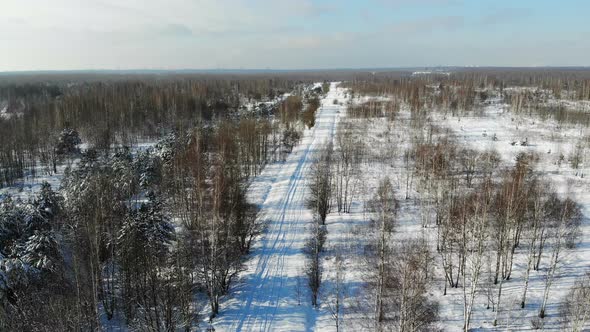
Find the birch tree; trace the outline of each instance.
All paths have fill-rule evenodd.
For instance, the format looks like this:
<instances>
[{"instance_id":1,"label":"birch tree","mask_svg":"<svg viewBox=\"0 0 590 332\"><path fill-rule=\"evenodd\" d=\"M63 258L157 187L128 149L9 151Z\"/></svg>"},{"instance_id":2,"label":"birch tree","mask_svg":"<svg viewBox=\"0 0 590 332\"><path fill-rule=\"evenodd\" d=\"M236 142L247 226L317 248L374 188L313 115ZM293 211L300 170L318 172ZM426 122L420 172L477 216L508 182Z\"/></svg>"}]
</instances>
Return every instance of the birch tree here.
<instances>
[{"instance_id":1,"label":"birch tree","mask_svg":"<svg viewBox=\"0 0 590 332\"><path fill-rule=\"evenodd\" d=\"M577 203L569 198L567 198L559 205L559 215L556 216L556 226L552 232L551 255L550 260L545 277L545 284L542 303L539 312L539 317L544 318L546 314L545 312L551 287L558 269L562 256L562 252L566 247L568 240L572 241L577 236L582 217L581 208Z\"/></svg>"},{"instance_id":2,"label":"birch tree","mask_svg":"<svg viewBox=\"0 0 590 332\"><path fill-rule=\"evenodd\" d=\"M563 320L563 328L573 332L580 332L590 330L590 272L586 272L586 274L576 279L574 284L569 292L564 299L563 303L560 308L560 313Z\"/></svg>"},{"instance_id":3,"label":"birch tree","mask_svg":"<svg viewBox=\"0 0 590 332\"><path fill-rule=\"evenodd\" d=\"M376 239L377 269L375 313L375 320L378 330L385 318L386 274L387 270L386 267L390 254L389 240L394 227L396 212L397 214L398 204L394 196L394 192L393 187L389 179L385 178L380 183L374 197L369 206L370 210L374 213L377 230Z\"/></svg>"},{"instance_id":4,"label":"birch tree","mask_svg":"<svg viewBox=\"0 0 590 332\"><path fill-rule=\"evenodd\" d=\"M464 308L463 312L464 324L464 331L468 331L470 325L476 294L481 287L479 282L484 271L487 247L490 235L491 212L493 195L493 186L491 181L486 181L482 185L478 192L473 194L467 202L470 215L467 228L465 231L466 237L464 249L465 253L465 267L462 274L463 278L463 296Z\"/></svg>"}]
</instances>

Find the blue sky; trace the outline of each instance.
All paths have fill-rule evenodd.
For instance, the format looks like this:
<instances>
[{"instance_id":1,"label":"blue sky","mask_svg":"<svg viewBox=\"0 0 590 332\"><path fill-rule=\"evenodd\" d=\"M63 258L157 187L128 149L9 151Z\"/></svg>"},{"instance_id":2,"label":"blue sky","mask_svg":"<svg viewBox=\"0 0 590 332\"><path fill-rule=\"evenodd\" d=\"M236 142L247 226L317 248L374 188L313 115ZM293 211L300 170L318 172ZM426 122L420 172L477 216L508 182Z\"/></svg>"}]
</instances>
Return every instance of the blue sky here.
<instances>
[{"instance_id":1,"label":"blue sky","mask_svg":"<svg viewBox=\"0 0 590 332\"><path fill-rule=\"evenodd\" d=\"M1 0L0 5L0 71L56 69L148 69L275 68L280 69L388 67L453 65L466 66L557 66L590 65L590 1L580 0L513 0L367 0L363 1L339 0L53 0Z\"/></svg>"}]
</instances>

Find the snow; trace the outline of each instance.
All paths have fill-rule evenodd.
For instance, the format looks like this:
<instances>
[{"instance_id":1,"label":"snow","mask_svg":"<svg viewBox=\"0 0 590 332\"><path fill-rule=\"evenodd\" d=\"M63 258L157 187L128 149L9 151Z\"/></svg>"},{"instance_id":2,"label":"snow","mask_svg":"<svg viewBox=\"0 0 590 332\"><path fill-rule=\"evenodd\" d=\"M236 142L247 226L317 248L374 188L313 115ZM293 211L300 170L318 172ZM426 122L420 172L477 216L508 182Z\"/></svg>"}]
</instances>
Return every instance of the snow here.
<instances>
[{"instance_id":1,"label":"snow","mask_svg":"<svg viewBox=\"0 0 590 332\"><path fill-rule=\"evenodd\" d=\"M0 101L0 121L6 120L10 120L13 116L19 117L23 116L23 112L13 108L9 109L9 102L7 101ZM22 108L22 103L21 105L21 110Z\"/></svg>"},{"instance_id":2,"label":"snow","mask_svg":"<svg viewBox=\"0 0 590 332\"><path fill-rule=\"evenodd\" d=\"M252 253L241 276L239 284L232 289L231 294L221 305L220 315L213 322L216 331L300 331L313 330L317 315L316 310L312 308L307 291L307 281L304 275L305 258L302 250L308 237L308 228L312 220L312 213L304 207L307 195L308 170L314 159L315 152L333 139L339 117L344 114L345 106L332 104L334 99L343 99L346 91L333 82L329 92L322 100L322 106L317 110L315 126L305 131L300 143L294 149L285 162L267 166L261 175L256 178L249 188L249 199L261 207L260 217L267 224L267 228L252 249ZM299 284L302 294L297 293Z\"/></svg>"},{"instance_id":3,"label":"snow","mask_svg":"<svg viewBox=\"0 0 590 332\"><path fill-rule=\"evenodd\" d=\"M403 107L397 120L391 123L386 119L346 119L346 91L332 83L330 92L322 101L316 127L306 131L302 140L284 164L269 165L250 187L249 198L261 206L261 217L268 223L268 228L256 245L238 284L221 305L222 311L212 324L217 331L335 331L334 320L328 307L329 297L335 275L335 255L343 252L345 297L343 301L341 330L373 331L371 289L366 284L373 273L363 251L371 237L370 218L364 207L382 178L388 176L394 184L401 205L394 239L397 243L423 237L431 244L435 276L427 295L440 303L438 328L451 331L461 330L463 323L463 289L447 288L447 295L443 295L444 277L441 268L440 256L436 254L436 227L421 227L420 193L412 188L409 201L405 199L403 152L412 142L409 110ZM455 138L460 145L481 151L494 150L499 152L504 166L512 166L519 152L536 152L540 158L536 169L548 177L562 196L569 195L582 205L584 216L582 242L564 255L550 294L550 304L544 330L561 330L557 313L560 302L578 277L590 268L590 183L587 176L590 167L586 156L580 169L571 169L568 160L578 141L589 135L586 127L570 126L528 115L516 116L498 99L492 99L482 111L459 117L432 112L430 122ZM323 261L322 293L319 309L311 308L306 278L303 271L305 258L302 249L308 236L312 215L305 207L307 171L314 152L333 139L338 123L345 120L355 123L358 134L364 141L368 161L362 164L354 193L355 197L351 212L346 214L330 213L326 221L328 232ZM498 327L491 326L495 313L486 307L486 295L481 288L476 298L471 327L475 330L532 330L531 321L536 318L543 294L545 271L531 272L527 308L520 309L519 297L522 291L525 257L520 251L515 256L513 277L503 284L504 299ZM357 96L353 103L359 104L372 100L385 101L387 97ZM333 104L334 98L339 100L338 106ZM566 159L558 162L561 153Z\"/></svg>"},{"instance_id":4,"label":"snow","mask_svg":"<svg viewBox=\"0 0 590 332\"><path fill-rule=\"evenodd\" d=\"M567 125L529 115L516 115L508 111L509 107L496 98L480 112L473 112L466 116L453 117L448 114L430 112L430 123L439 128L441 133L455 138L461 147L467 147L480 151L496 150L501 156L503 166L512 166L519 152L535 153L540 157L535 169L548 178L562 197L569 196L581 204L584 215L581 242L572 250L568 250L562 260L549 296L548 316L544 320L544 329L550 331L561 331L558 314L559 305L577 278L590 269L590 181L588 177L590 166L589 154L584 150L582 165L579 169L573 169L568 160L575 150L578 142L583 142L590 134L588 127ZM403 166L403 151L409 146L414 134L408 123L410 116L408 109L403 106L398 118L391 123L386 119L355 119L363 134L366 152L372 161L362 165L361 187L355 200L360 206L369 199L381 178L388 176L394 184L397 197L401 204L394 241L400 243L410 239L424 237L431 245L431 251L434 255L435 279L431 285L429 297L436 299L440 305L439 327L444 330L453 331L463 330L463 288L449 288L447 295L443 295L444 279L441 268L440 256L436 252L436 227L421 228L420 193L411 189L409 201L404 199L406 171ZM482 288L477 296L471 325L474 330L532 330L531 320L536 319L542 299L545 279L545 269L532 273L529 287L527 306L521 310L519 299L522 292L525 265L523 249L517 249L512 278L504 283L502 309L499 316L499 327L492 327L494 312L486 307L486 296ZM338 228L332 226L328 234L328 244L338 241L352 247L362 248L370 237L366 233L368 216L359 207L347 215L332 215L328 217L328 225L338 223ZM357 289L349 292L349 296L358 297L354 301L367 305L370 311L372 304L363 298L371 290L363 287L370 273L370 266L363 262L361 257L349 254L355 250L347 250L347 262L346 284ZM358 312L349 312L345 318L346 330L364 331L371 330L370 319ZM366 96L359 96L353 101L358 104L373 100L383 101L386 97L370 98ZM326 317L322 330L334 323ZM566 159L559 163L562 153Z\"/></svg>"},{"instance_id":5,"label":"snow","mask_svg":"<svg viewBox=\"0 0 590 332\"><path fill-rule=\"evenodd\" d=\"M249 113L267 116L272 113L272 110L276 108L280 104L292 94L290 93L283 93L282 95L278 96L271 100L250 100L250 101L243 97L242 103L241 110Z\"/></svg>"},{"instance_id":6,"label":"snow","mask_svg":"<svg viewBox=\"0 0 590 332\"><path fill-rule=\"evenodd\" d=\"M10 119L11 115L11 114L8 113L8 109L7 106L5 106L1 109L0 110L0 119L5 120L6 120Z\"/></svg>"},{"instance_id":7,"label":"snow","mask_svg":"<svg viewBox=\"0 0 590 332\"><path fill-rule=\"evenodd\" d=\"M42 183L48 182L53 190L57 190L60 186L65 170L68 166L65 163L57 167L58 172L50 175L45 171L45 167L37 165L36 168L36 177L29 173L23 178L16 180L14 185L7 187L0 187L0 201L6 196L10 196L13 198L18 198L26 201L37 193L41 188Z\"/></svg>"},{"instance_id":8,"label":"snow","mask_svg":"<svg viewBox=\"0 0 590 332\"><path fill-rule=\"evenodd\" d=\"M412 73L412 76L422 76L435 75L450 76L450 72L438 71L416 71Z\"/></svg>"},{"instance_id":9,"label":"snow","mask_svg":"<svg viewBox=\"0 0 590 332\"><path fill-rule=\"evenodd\" d=\"M508 111L508 105L503 105L497 100L483 110L483 114L460 117L435 117L435 122L444 128L449 128L458 139L460 144L480 151L493 150L499 152L505 165L510 165L514 163L516 155L521 152L534 153L540 157L535 169L552 182L557 192L563 197L569 196L581 204L583 215L581 242L574 249L567 252L561 262L557 277L550 291L550 300L549 317L545 318L545 330L560 330L557 314L558 305L567 294L575 279L590 270L590 180L587 175L590 174L590 162L588 151L582 152L582 166L578 169L573 169L568 161L580 140L584 140L590 133L590 128L563 124L526 115L516 115ZM523 255L517 252L513 276L505 285L503 291L507 300L501 315L502 321L512 330L532 330L530 321L535 318L538 312L543 291L545 274L544 270L532 273L529 289L529 303L525 310L520 309L518 298L522 291L525 263ZM450 323L462 315L462 301L460 292L456 290L445 298L441 297L444 309L440 320L447 321L450 327L457 328L461 327ZM473 326L489 327L493 316L491 310L475 312L475 320ZM559 163L561 154L566 159ZM526 139L527 145L521 145ZM495 133L496 140L491 139Z\"/></svg>"},{"instance_id":10,"label":"snow","mask_svg":"<svg viewBox=\"0 0 590 332\"><path fill-rule=\"evenodd\" d=\"M371 237L368 216L364 207L382 178L388 176L394 185L401 205L394 241L399 242L422 237L428 240L434 255L435 277L428 295L440 303L440 329L452 331L461 330L463 323L463 288L449 288L447 295L441 294L444 282L439 255L435 251L436 227L421 228L420 193L411 189L409 201L404 199L406 170L403 165L403 150L410 146L413 130L409 125L410 112L404 106L394 123L386 119L350 119L346 117L347 91L337 83L332 83L317 112L315 127L305 130L301 140L284 162L271 163L251 182L248 192L248 200L261 208L258 219L267 226L260 238L255 243L237 282L220 304L221 312L210 323L207 318L201 327L213 326L216 331L334 331L334 321L327 307L329 291L333 284L336 253L343 253L345 299L342 314L342 330L363 331L373 329L370 314L372 309L371 290L365 285L373 272L366 259L364 249ZM535 169L549 179L562 197L569 196L582 205L583 217L581 243L564 255L550 294L550 304L544 330L559 331L558 306L578 277L590 269L590 153L583 149L581 166L577 169L571 167L569 160L581 143L586 146L590 131L587 127L564 124L527 114L515 115L498 97L489 99L483 110L460 116L431 111L430 122L458 141L459 145L481 151L496 150L501 157L503 166L511 166L520 152L535 153L540 157ZM367 157L355 182L354 201L351 212L346 214L329 213L326 222L328 232L325 252L322 257L323 276L321 307L312 308L304 270L305 262L304 247L310 233L312 214L307 208L309 169L318 151L333 139L341 121L351 121L364 141ZM474 330L532 330L531 320L536 318L542 297L545 273L543 269L531 273L527 308L520 309L519 297L522 291L525 263L521 248L515 256L513 277L505 282L503 288L503 306L498 329L492 326L494 311L485 308L486 296L482 290L477 296L471 325ZM58 174L23 179L13 188L0 188L0 201L5 194L26 198L38 190L42 181L49 181L54 189L58 189L66 164L58 166ZM590 111L590 103L559 100L560 105ZM371 100L388 101L388 96L357 96L354 102L358 104ZM155 144L147 141L133 148L132 152L150 148ZM285 98L286 94L263 105L271 106ZM448 74L439 72L417 72L413 75ZM203 310L202 317L209 317L207 306ZM245 108L252 111L257 104L250 104ZM509 87L507 91L527 88ZM316 83L313 87L321 87L323 83ZM0 116L7 112L0 108ZM43 174L40 166L36 174Z\"/></svg>"},{"instance_id":11,"label":"snow","mask_svg":"<svg viewBox=\"0 0 590 332\"><path fill-rule=\"evenodd\" d=\"M79 157L74 159L67 159L57 165L57 173L53 173L49 174L46 167L38 160L35 166L35 176L29 169L26 173L24 177L16 180L13 186L0 187L0 202L4 197L9 196L26 201L31 198L40 190L43 183L48 182L53 190L59 190L66 168L74 168L79 161ZM157 143L153 141L142 141L135 144L131 148L131 153L135 155L136 153L154 148ZM83 143L78 146L82 152L86 150L90 147L87 143Z\"/></svg>"}]
</instances>

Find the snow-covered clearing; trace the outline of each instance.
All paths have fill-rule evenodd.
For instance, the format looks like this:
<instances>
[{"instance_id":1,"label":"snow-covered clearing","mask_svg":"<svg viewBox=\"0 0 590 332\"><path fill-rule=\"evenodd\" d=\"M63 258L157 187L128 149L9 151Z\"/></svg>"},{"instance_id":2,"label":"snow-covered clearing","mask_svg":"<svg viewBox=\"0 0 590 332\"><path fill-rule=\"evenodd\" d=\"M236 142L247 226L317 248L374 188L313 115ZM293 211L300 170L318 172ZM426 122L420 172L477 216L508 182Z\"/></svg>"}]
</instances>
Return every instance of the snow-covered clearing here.
<instances>
[{"instance_id":1,"label":"snow-covered clearing","mask_svg":"<svg viewBox=\"0 0 590 332\"><path fill-rule=\"evenodd\" d=\"M562 124L528 115L517 116L508 111L508 107L496 100L480 112L475 112L467 116L455 117L432 112L428 125L417 131L410 127L410 112L404 106L393 123L384 118L353 119L363 133L364 146L369 161L362 165L359 188L355 201L362 206L372 195L380 179L388 176L393 183L400 204L395 233L393 241L399 244L415 238L424 238L431 247L435 275L428 296L440 303L438 328L448 331L458 331L463 329L463 288L447 288L447 295L443 294L445 282L440 256L436 251L437 235L434 223L425 228L420 225L424 216L421 194L415 186L409 191L409 199L405 199L406 180L409 170L404 167L403 153L410 147L415 136L427 135L429 125L438 128L438 135L454 138L461 148L470 148L482 152L495 149L500 155L502 168L514 165L516 156L521 152L535 153L539 158L534 169L550 181L562 197L569 196L581 205L584 216L581 228L581 242L574 248L566 251L559 264L556 278L550 290L548 312L544 320L544 330L561 331L559 305L572 287L574 280L590 270L590 181L588 177L590 167L585 143L590 132L587 127ZM513 278L504 282L502 306L498 316L498 327L492 325L496 313L486 306L489 302L485 287L488 277L482 278L476 299L471 325L472 330L512 331L533 330L532 321L537 319L545 284L546 267L532 272L528 292L527 306L523 309L519 308L526 262L523 248L516 251ZM337 237L361 248L371 236L364 236L368 215L358 208L347 215L329 217L327 221L342 219L354 222L361 225L355 237L331 230L328 236L328 242ZM370 266L364 265L362 259L349 260L347 275L349 285L355 285L361 292L350 292L349 297L370 296L369 288L359 289L370 277ZM371 330L370 317L359 313L353 320L351 315L343 320L347 330ZM581 156L580 168L574 169L569 161L578 151ZM369 100L384 100L384 97L371 98L359 96L353 102L360 104ZM349 302L365 303L369 308L374 304L362 298L357 298ZM546 252L543 259L547 262L549 258ZM493 296L498 293L494 287Z\"/></svg>"},{"instance_id":2,"label":"snow-covered clearing","mask_svg":"<svg viewBox=\"0 0 590 332\"><path fill-rule=\"evenodd\" d=\"M220 315L215 319L213 325L217 331L299 331L314 330L317 312L310 304L307 287L307 280L304 273L305 257L302 251L308 236L308 227L312 220L312 213L306 207L308 171L314 159L314 153L325 146L334 137L338 120L345 110L344 101L345 90L332 82L329 93L322 99L322 106L317 110L315 126L305 131L300 143L294 149L285 162L268 165L260 176L255 179L249 190L249 197L251 201L260 205L260 217L267 226L261 237L254 246L238 283L232 290L230 296L222 303ZM333 104L334 99L337 99L343 103Z\"/></svg>"},{"instance_id":3,"label":"snow-covered clearing","mask_svg":"<svg viewBox=\"0 0 590 332\"><path fill-rule=\"evenodd\" d=\"M569 197L580 203L584 216L581 227L581 242L573 249L566 252L558 267L559 274L551 288L549 316L545 318L544 330L561 330L558 313L559 305L573 284L574 280L590 270L590 181L588 177L590 168L587 150L582 150L580 167L576 169L571 166L570 161L580 143L587 139L590 132L589 128L584 126L561 124L553 120L543 120L535 116L515 115L508 111L508 106L496 102L484 109L482 114L457 117L438 118L436 122L443 128L449 128L461 145L481 151L494 150L501 154L503 165L513 165L517 154L523 152L536 154L539 158L535 170L551 181L557 193L564 197ZM545 269L532 272L529 290L529 302L524 310L520 308L519 299L521 295L526 262L522 254L517 251L514 276L505 283L504 290L506 301L500 316L503 329L518 330L532 330L531 320L536 318L543 295L545 279ZM461 316L462 310L462 293L455 289L446 297L441 297L442 306L441 321L452 322ZM475 319L473 327L491 328L492 312L481 305ZM486 301L482 293L480 304ZM456 329L461 327L448 324Z\"/></svg>"}]
</instances>

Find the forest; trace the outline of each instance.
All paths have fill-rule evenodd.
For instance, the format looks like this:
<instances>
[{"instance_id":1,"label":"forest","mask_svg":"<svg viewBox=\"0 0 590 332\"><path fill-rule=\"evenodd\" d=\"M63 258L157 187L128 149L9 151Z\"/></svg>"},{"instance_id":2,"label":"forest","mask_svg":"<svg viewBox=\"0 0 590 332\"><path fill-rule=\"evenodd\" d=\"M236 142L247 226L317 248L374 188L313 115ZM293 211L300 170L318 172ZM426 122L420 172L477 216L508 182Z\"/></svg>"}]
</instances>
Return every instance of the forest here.
<instances>
[{"instance_id":1,"label":"forest","mask_svg":"<svg viewBox=\"0 0 590 332\"><path fill-rule=\"evenodd\" d=\"M590 329L590 157L590 69L440 68L433 70L351 70L200 74L179 73L147 74L77 73L0 76L0 331L169 331L300 330L425 331L541 329L579 331Z\"/></svg>"}]
</instances>

